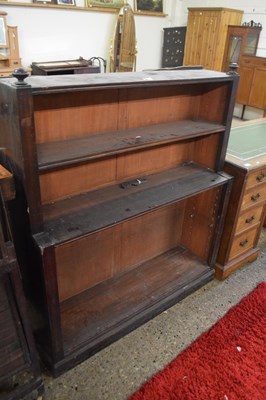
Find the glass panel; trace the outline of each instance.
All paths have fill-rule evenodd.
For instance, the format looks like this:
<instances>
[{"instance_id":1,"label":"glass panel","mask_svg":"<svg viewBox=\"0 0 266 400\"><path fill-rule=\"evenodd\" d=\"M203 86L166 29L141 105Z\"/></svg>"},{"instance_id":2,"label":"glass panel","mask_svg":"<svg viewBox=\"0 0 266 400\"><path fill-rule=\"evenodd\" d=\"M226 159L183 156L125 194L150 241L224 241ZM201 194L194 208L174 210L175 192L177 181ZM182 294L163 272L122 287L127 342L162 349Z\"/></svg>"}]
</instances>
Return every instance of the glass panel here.
<instances>
[{"instance_id":1,"label":"glass panel","mask_svg":"<svg viewBox=\"0 0 266 400\"><path fill-rule=\"evenodd\" d=\"M242 41L242 37L240 36L232 36L230 37L229 52L229 63L237 63L239 59L241 45Z\"/></svg>"},{"instance_id":2,"label":"glass panel","mask_svg":"<svg viewBox=\"0 0 266 400\"><path fill-rule=\"evenodd\" d=\"M250 32L247 35L246 41L246 45L244 50L244 54L253 55L257 54L256 53L256 48L258 35L256 33Z\"/></svg>"}]
</instances>

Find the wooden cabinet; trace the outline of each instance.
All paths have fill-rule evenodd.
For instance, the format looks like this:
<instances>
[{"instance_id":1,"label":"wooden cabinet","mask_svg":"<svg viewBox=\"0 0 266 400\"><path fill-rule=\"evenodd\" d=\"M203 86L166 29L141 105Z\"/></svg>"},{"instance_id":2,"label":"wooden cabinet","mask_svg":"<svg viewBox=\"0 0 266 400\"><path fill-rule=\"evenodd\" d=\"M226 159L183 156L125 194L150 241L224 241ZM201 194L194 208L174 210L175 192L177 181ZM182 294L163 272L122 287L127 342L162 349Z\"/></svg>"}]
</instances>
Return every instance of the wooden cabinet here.
<instances>
[{"instance_id":1,"label":"wooden cabinet","mask_svg":"<svg viewBox=\"0 0 266 400\"><path fill-rule=\"evenodd\" d=\"M221 71L223 70L224 55L225 51L227 36L228 25L240 25L242 19L243 11L241 10L225 8L188 8L188 16L184 60L184 65L200 65L206 68Z\"/></svg>"},{"instance_id":2,"label":"wooden cabinet","mask_svg":"<svg viewBox=\"0 0 266 400\"><path fill-rule=\"evenodd\" d=\"M223 68L224 72L229 70L229 64L234 63L241 64L241 60L244 55L248 55L255 56L257 51L258 42L262 28L261 24L255 24L252 20L252 22L248 24L246 23L241 26L229 26L228 29L227 40L225 48L224 64Z\"/></svg>"},{"instance_id":3,"label":"wooden cabinet","mask_svg":"<svg viewBox=\"0 0 266 400\"><path fill-rule=\"evenodd\" d=\"M25 245L32 249L26 254L36 258L27 263L30 267L26 273L32 301L42 317L36 328L36 336L42 356L54 374L58 375L162 311L213 278L220 235L232 179L222 172L235 98L238 76L199 69L191 70L101 74L49 77L33 76L26 79L26 85L17 85L15 80L0 82L0 98L5 105L1 112L0 125L3 130L1 159L16 176L18 191L14 212L24 216L24 230L17 234L17 244L29 236Z\"/></svg>"},{"instance_id":4,"label":"wooden cabinet","mask_svg":"<svg viewBox=\"0 0 266 400\"><path fill-rule=\"evenodd\" d=\"M0 336L1 340L0 345L0 394L1 400L18 400L35 390L42 394L43 387L37 355L29 320L28 311L22 285L21 277L12 240L9 230L9 224L8 211L5 203L13 200L15 196L14 184L12 175L0 165L0 191L1 195L0 210Z\"/></svg>"},{"instance_id":5,"label":"wooden cabinet","mask_svg":"<svg viewBox=\"0 0 266 400\"><path fill-rule=\"evenodd\" d=\"M259 121L248 123L243 127L234 128L231 132L224 170L234 177L233 186L230 198L230 207L228 207L220 248L218 254L216 268L216 274L217 278L222 279L226 278L232 271L250 261L256 259L259 253L258 241L264 220L266 200L266 152L265 139L266 123L264 119Z\"/></svg>"},{"instance_id":6,"label":"wooden cabinet","mask_svg":"<svg viewBox=\"0 0 266 400\"><path fill-rule=\"evenodd\" d=\"M162 59L162 68L170 68L183 65L184 51L186 31L186 27L173 27L169 28L164 28L163 50Z\"/></svg>"},{"instance_id":7,"label":"wooden cabinet","mask_svg":"<svg viewBox=\"0 0 266 400\"><path fill-rule=\"evenodd\" d=\"M253 56L248 56L244 55L241 58L238 71L240 76L240 80L238 92L237 97L237 102L244 106L242 117L244 117L245 106L249 106L261 109L265 111L266 109L266 58Z\"/></svg>"}]
</instances>

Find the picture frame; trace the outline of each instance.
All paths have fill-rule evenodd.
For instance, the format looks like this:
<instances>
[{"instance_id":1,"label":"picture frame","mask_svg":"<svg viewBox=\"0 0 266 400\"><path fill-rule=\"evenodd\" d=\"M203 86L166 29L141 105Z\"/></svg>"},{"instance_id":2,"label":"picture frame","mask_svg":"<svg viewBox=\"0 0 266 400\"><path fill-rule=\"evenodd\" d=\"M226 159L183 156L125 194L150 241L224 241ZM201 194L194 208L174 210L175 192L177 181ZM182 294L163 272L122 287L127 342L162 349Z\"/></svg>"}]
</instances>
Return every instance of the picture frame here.
<instances>
[{"instance_id":1,"label":"picture frame","mask_svg":"<svg viewBox=\"0 0 266 400\"><path fill-rule=\"evenodd\" d=\"M86 0L87 6L88 7L107 8L111 8L120 9L124 4L125 3L124 0Z\"/></svg>"},{"instance_id":2,"label":"picture frame","mask_svg":"<svg viewBox=\"0 0 266 400\"><path fill-rule=\"evenodd\" d=\"M60 5L69 6L76 6L76 4L75 0L56 0L56 4Z\"/></svg>"},{"instance_id":3,"label":"picture frame","mask_svg":"<svg viewBox=\"0 0 266 400\"><path fill-rule=\"evenodd\" d=\"M135 12L151 13L156 14L156 13L161 14L165 13L164 12L164 4L163 0L134 0Z\"/></svg>"},{"instance_id":4,"label":"picture frame","mask_svg":"<svg viewBox=\"0 0 266 400\"><path fill-rule=\"evenodd\" d=\"M46 5L45 4L49 5L50 4L54 4L52 5L56 4L56 0L33 0L33 3L38 4L42 4Z\"/></svg>"}]
</instances>

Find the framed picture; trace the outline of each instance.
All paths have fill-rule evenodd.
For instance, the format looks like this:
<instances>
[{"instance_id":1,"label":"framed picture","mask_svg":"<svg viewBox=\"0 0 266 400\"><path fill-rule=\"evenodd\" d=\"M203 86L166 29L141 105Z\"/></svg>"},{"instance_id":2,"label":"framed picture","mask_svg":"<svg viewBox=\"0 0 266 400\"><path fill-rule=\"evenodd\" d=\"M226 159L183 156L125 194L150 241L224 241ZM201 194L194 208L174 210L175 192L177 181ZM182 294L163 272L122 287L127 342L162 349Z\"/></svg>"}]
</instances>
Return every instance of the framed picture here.
<instances>
[{"instance_id":1,"label":"framed picture","mask_svg":"<svg viewBox=\"0 0 266 400\"><path fill-rule=\"evenodd\" d=\"M56 0L33 0L33 3L44 4L56 4Z\"/></svg>"},{"instance_id":2,"label":"framed picture","mask_svg":"<svg viewBox=\"0 0 266 400\"><path fill-rule=\"evenodd\" d=\"M59 5L64 5L68 6L67 5L71 6L75 6L76 5L75 0L57 0L56 4L57 3Z\"/></svg>"},{"instance_id":3,"label":"framed picture","mask_svg":"<svg viewBox=\"0 0 266 400\"><path fill-rule=\"evenodd\" d=\"M114 8L119 8L119 10L122 6L123 8L124 2L123 0L87 0L87 6L90 7L97 7Z\"/></svg>"},{"instance_id":4,"label":"framed picture","mask_svg":"<svg viewBox=\"0 0 266 400\"><path fill-rule=\"evenodd\" d=\"M162 13L164 12L163 5L163 0L135 0L135 11L142 12Z\"/></svg>"}]
</instances>

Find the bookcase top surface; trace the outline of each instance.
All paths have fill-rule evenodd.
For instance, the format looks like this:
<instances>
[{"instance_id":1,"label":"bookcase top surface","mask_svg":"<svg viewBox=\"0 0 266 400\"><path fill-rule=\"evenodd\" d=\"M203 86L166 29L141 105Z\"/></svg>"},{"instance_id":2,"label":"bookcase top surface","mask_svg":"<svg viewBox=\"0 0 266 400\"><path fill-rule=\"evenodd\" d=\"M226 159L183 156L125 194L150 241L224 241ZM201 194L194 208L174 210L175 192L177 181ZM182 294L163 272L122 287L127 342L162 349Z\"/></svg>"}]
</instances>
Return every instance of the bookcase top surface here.
<instances>
[{"instance_id":1,"label":"bookcase top surface","mask_svg":"<svg viewBox=\"0 0 266 400\"><path fill-rule=\"evenodd\" d=\"M18 88L24 88L31 87L33 92L41 92L59 90L73 89L78 88L83 89L113 87L148 86L159 85L157 84L167 85L187 83L192 83L208 81L222 81L233 80L232 76L222 72L207 70L200 68L195 69L165 70L150 70L139 72L106 73L96 74L89 74L42 76L31 76L25 79L25 85L16 85L17 79L13 78L8 78L1 81L3 84Z\"/></svg>"}]
</instances>

